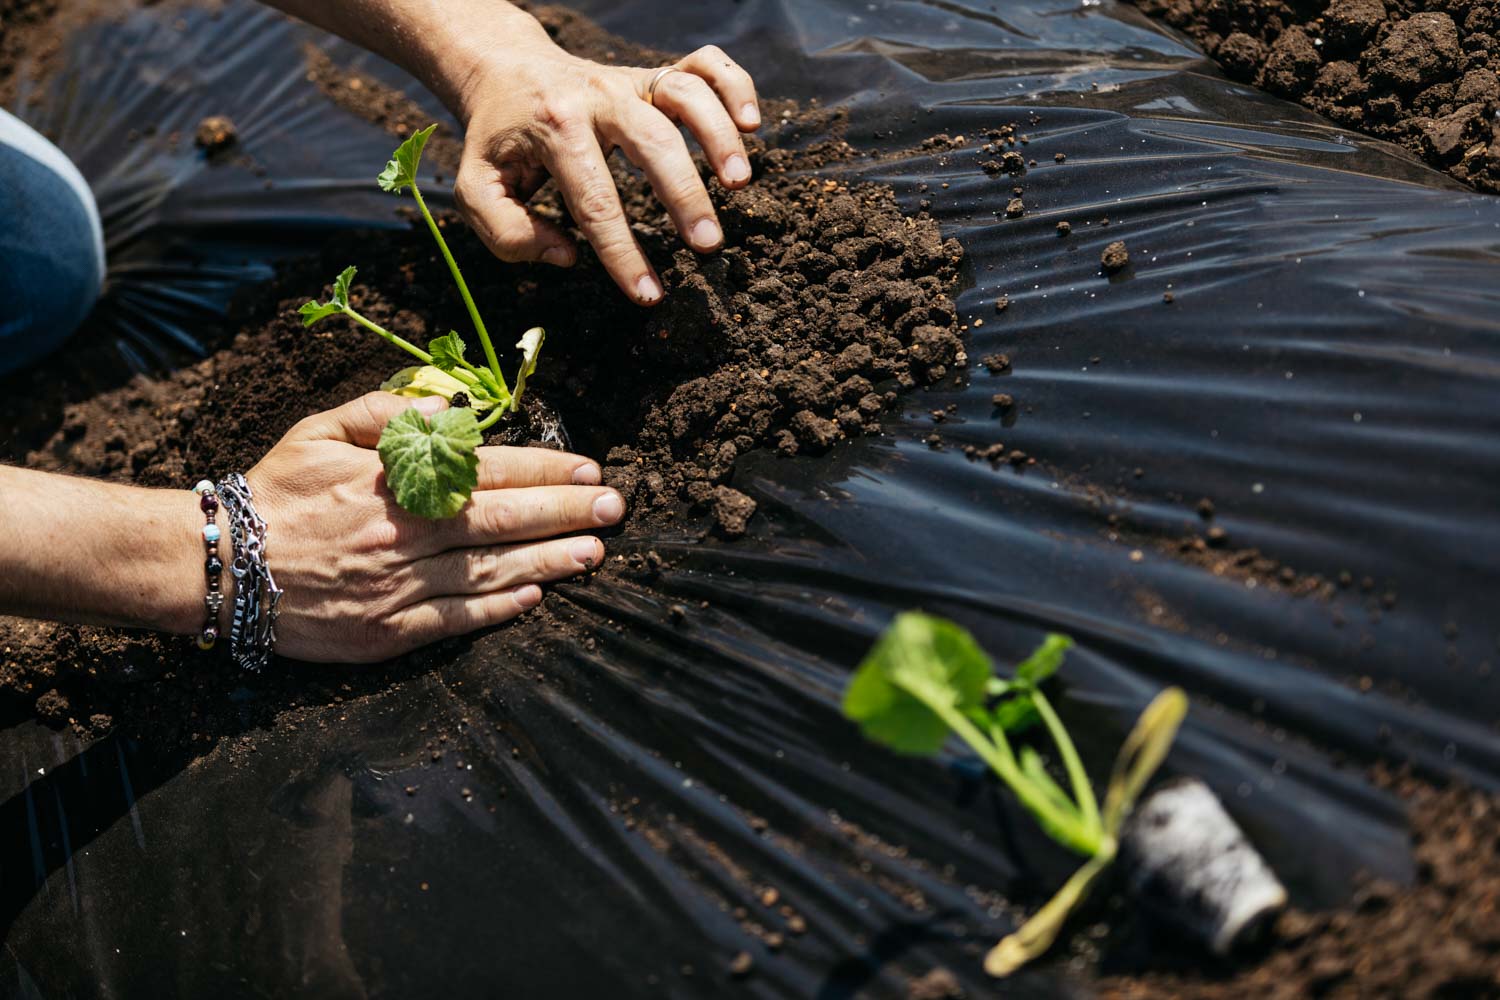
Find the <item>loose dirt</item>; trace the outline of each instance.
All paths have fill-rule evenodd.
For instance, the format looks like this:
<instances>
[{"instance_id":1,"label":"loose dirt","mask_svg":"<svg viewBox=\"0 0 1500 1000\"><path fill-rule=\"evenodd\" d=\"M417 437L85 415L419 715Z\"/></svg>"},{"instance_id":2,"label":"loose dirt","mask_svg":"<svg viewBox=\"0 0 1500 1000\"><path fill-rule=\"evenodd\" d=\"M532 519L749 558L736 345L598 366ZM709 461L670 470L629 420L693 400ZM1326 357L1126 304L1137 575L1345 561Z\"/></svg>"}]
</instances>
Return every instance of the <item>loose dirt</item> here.
<instances>
[{"instance_id":1,"label":"loose dirt","mask_svg":"<svg viewBox=\"0 0 1500 1000\"><path fill-rule=\"evenodd\" d=\"M702 258L683 249L639 176L618 166L615 173L636 232L664 276L669 301L656 311L627 306L589 253L571 271L497 265L456 217L443 222L494 330L548 326L550 339L525 417L500 437L524 443L560 426L576 450L596 456L632 505L625 536L662 528L733 536L757 530L754 500L736 485L736 461L749 452L816 453L877 429L902 390L961 374L967 362L952 299L963 254L927 216L904 216L889 189L799 173L857 155L842 138L840 112L770 102L768 143L751 142L756 183L732 194L710 184L726 233L726 251ZM114 356L84 335L70 354L0 384L0 461L168 488L252 464L300 417L374 388L403 359L355 330L304 330L293 311L348 263L360 265L355 300L363 312L416 341L462 326L464 311L427 233L416 227L406 232L339 235L235 304L229 329L209 358L166 375L123 380ZM1219 969L1195 952L1162 950L1151 962L1094 983L1107 996L1484 996L1499 993L1500 807L1486 795L1390 779L1412 805L1421 871L1413 889L1370 886L1353 909L1318 915L1290 914L1261 960ZM113 726L198 753L227 740L252 749L257 728L315 723L328 707L394 687L449 660L458 640L377 668L359 671L299 664L247 679L204 663L181 641L111 630L0 620L0 693L5 704L87 735ZM309 53L309 73L339 105L404 137L421 115L405 96ZM0 0L0 99L21 53L56 44L61 16L47 22L54 3ZM563 45L603 61L653 63L665 57L615 39L570 12L538 11ZM555 597L507 631L513 643L588 642ZM1204 535L1173 544L1232 573L1243 564L1226 539ZM807 919L782 905L778 920L755 919L765 935L804 933ZM1479 51L1466 15L1453 100ZM1036 460L998 444L969 457L1021 467ZM953 978L938 971L913 984L914 995L952 995ZM456 164L457 137L439 135L429 154L441 170ZM1206 7L1184 1L1158 10L1188 28ZM660 566L654 552L601 573ZM1273 40L1270 16L1256 6L1252 27ZM540 210L565 219L562 204L544 192ZM997 354L983 361L992 373L1007 372L1011 360ZM1381 21L1365 50L1381 45L1391 26ZM1244 572L1285 573L1247 557ZM1370 63L1370 79L1405 79ZM932 149L957 148L962 142L936 137ZM1468 180L1482 187L1494 173L1472 172Z\"/></svg>"},{"instance_id":2,"label":"loose dirt","mask_svg":"<svg viewBox=\"0 0 1500 1000\"><path fill-rule=\"evenodd\" d=\"M1340 124L1403 145L1433 165L1480 190L1500 194L1500 6L1492 0L1351 0L1235 3L1218 0L1134 0L1141 9L1190 34L1232 77L1312 107Z\"/></svg>"}]
</instances>

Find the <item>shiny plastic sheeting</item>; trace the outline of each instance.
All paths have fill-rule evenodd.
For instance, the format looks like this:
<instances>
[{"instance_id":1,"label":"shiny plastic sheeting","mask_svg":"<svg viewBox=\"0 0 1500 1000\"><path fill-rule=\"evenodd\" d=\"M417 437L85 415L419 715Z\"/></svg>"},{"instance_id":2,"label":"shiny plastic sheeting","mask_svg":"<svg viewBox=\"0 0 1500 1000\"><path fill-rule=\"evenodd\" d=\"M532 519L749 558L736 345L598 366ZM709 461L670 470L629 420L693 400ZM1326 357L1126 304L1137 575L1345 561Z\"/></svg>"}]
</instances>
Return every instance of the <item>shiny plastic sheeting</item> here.
<instances>
[{"instance_id":1,"label":"shiny plastic sheeting","mask_svg":"<svg viewBox=\"0 0 1500 1000\"><path fill-rule=\"evenodd\" d=\"M962 754L937 763L896 758L864 742L836 710L847 672L893 611L915 605L959 619L1000 659L1019 657L1048 629L1075 636L1060 705L1099 774L1137 712L1162 684L1184 685L1195 705L1166 769L1210 782L1304 906L1338 903L1358 871L1411 876L1401 804L1365 781L1364 767L1384 753L1494 788L1500 781L1495 684L1500 432L1500 201L1467 192L1395 151L1219 78L1187 47L1126 7L1048 2L721 2L672 6L597 1L580 5L615 32L668 49L720 42L755 72L762 91L849 105L855 146L886 151L1019 120L1029 136L1024 218L1001 220L1009 186L979 172L975 148L862 163L857 173L893 184L913 207L922 196L970 255L970 357L1009 352L1015 372L916 395L885 437L842 445L823 459L747 456L736 475L764 512L739 543L666 537L615 543L614 553L652 548L678 561L650 584L561 585L550 599L594 622L595 641L524 663L502 631L478 640L450 666L382 696L330 709L318 725L258 736L258 754L186 762L116 738L86 748L27 724L3 736L6 956L28 996L247 994L580 996L902 996L906 978L943 963L978 990L1047 997L1079 987L1046 962L997 988L980 980L979 954L1072 865ZM1192 505L1211 496L1230 539L1307 573L1351 573L1356 585L1328 603L1184 563L1153 542L1202 530ZM215 207L215 240L280 238L282 223L342 214L345 184L280 185L279 216L251 185ZM310 176L364 177L370 157L342 159L364 126L345 121L300 148ZM322 116L301 79L261 80L268 140L287 105ZM1023 474L965 461L957 447L1002 439L1042 460ZM269 23L233 9L218 24L249 52ZM1110 280L1098 273L1101 248L1124 238L1134 266ZM942 452L927 449L928 411L952 405ZM1020 402L1013 422L993 412L989 396L1002 388ZM748 978L730 980L729 960L743 950L755 961ZM441 728L451 737L438 764L422 744ZM214 86L250 90L228 70Z\"/></svg>"}]
</instances>

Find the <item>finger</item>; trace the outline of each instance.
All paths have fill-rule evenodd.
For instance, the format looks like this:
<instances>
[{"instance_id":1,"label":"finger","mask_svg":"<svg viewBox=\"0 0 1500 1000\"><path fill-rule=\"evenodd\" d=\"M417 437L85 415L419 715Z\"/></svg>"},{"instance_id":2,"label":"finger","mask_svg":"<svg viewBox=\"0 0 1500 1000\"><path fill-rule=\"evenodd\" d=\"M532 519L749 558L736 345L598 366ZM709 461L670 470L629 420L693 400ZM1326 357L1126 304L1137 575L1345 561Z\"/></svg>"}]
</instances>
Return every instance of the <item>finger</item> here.
<instances>
[{"instance_id":1,"label":"finger","mask_svg":"<svg viewBox=\"0 0 1500 1000\"><path fill-rule=\"evenodd\" d=\"M398 637L397 644L407 649L501 624L536 606L542 599L542 589L533 583L504 591L466 596L443 597L413 605L395 614L390 623Z\"/></svg>"},{"instance_id":2,"label":"finger","mask_svg":"<svg viewBox=\"0 0 1500 1000\"><path fill-rule=\"evenodd\" d=\"M302 440L337 440L365 448L375 448L385 426L391 418L408 409L414 409L426 416L431 416L448 405L446 400L435 396L415 399L377 391L368 393L334 409L309 416L294 426L286 437Z\"/></svg>"},{"instance_id":3,"label":"finger","mask_svg":"<svg viewBox=\"0 0 1500 1000\"><path fill-rule=\"evenodd\" d=\"M623 291L641 304L653 305L662 299L662 286L631 231L598 140L591 129L573 118L558 123L552 142L544 152L544 156L573 217L595 250L601 262Z\"/></svg>"},{"instance_id":4,"label":"finger","mask_svg":"<svg viewBox=\"0 0 1500 1000\"><path fill-rule=\"evenodd\" d=\"M507 262L540 261L562 267L571 266L576 260L576 250L572 241L555 225L529 211L523 203L526 192L511 189L499 171L486 162L467 158L461 167L454 191L456 203L481 240L496 257Z\"/></svg>"},{"instance_id":5,"label":"finger","mask_svg":"<svg viewBox=\"0 0 1500 1000\"><path fill-rule=\"evenodd\" d=\"M723 236L711 200L680 132L663 114L645 103L632 100L615 108L616 119L608 126L608 137L617 143L631 161L643 171L686 242L700 253L712 252L723 244Z\"/></svg>"},{"instance_id":6,"label":"finger","mask_svg":"<svg viewBox=\"0 0 1500 1000\"><path fill-rule=\"evenodd\" d=\"M705 79L714 90L740 130L746 132L755 131L762 122L753 77L717 46L709 45L697 50L676 64L680 68Z\"/></svg>"},{"instance_id":7,"label":"finger","mask_svg":"<svg viewBox=\"0 0 1500 1000\"><path fill-rule=\"evenodd\" d=\"M668 117L687 126L703 149L721 182L727 187L741 187L750 180L751 171L738 128L722 102L703 78L686 72L667 73L658 83L654 98L654 106Z\"/></svg>"},{"instance_id":8,"label":"finger","mask_svg":"<svg viewBox=\"0 0 1500 1000\"><path fill-rule=\"evenodd\" d=\"M445 596L475 595L506 590L527 583L543 583L568 578L593 569L602 562L604 551L603 544L595 537L574 537L517 545L452 550L420 561L414 565L410 598L414 602Z\"/></svg>"},{"instance_id":9,"label":"finger","mask_svg":"<svg viewBox=\"0 0 1500 1000\"><path fill-rule=\"evenodd\" d=\"M564 534L612 526L620 521L624 513L623 499L615 490L601 487L573 486L539 486L535 487L474 492L469 504L455 517L438 525L435 540L439 549L463 548L550 538Z\"/></svg>"},{"instance_id":10,"label":"finger","mask_svg":"<svg viewBox=\"0 0 1500 1000\"><path fill-rule=\"evenodd\" d=\"M598 485L601 481L600 467L594 462L578 455L542 448L498 447L481 447L478 451L478 489L486 490L555 485Z\"/></svg>"}]
</instances>

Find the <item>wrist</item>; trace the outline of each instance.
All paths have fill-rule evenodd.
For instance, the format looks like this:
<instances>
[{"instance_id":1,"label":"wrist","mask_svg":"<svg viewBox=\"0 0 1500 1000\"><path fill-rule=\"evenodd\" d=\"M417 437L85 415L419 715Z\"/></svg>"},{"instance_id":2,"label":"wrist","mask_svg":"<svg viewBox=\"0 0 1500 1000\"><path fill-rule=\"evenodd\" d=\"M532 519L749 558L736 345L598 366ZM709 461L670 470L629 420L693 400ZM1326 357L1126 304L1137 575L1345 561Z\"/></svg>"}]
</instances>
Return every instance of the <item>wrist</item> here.
<instances>
[{"instance_id":1,"label":"wrist","mask_svg":"<svg viewBox=\"0 0 1500 1000\"><path fill-rule=\"evenodd\" d=\"M156 630L181 635L200 635L207 623L208 561L211 553L203 532L208 523L199 494L189 489L142 491L151 494L149 503L142 503L157 530L152 533L160 540L152 556L139 565L140 584L134 593L139 605L129 616ZM217 621L220 637L226 636L233 581L230 567L228 531L221 514L216 513L213 523L221 535L215 548L221 567L218 576L223 602Z\"/></svg>"},{"instance_id":2,"label":"wrist","mask_svg":"<svg viewBox=\"0 0 1500 1000\"><path fill-rule=\"evenodd\" d=\"M516 64L518 51L541 45L556 48L546 30L534 16L508 2L455 4L440 20L440 29L422 32L422 51L413 55L407 68L421 79L466 128L476 111L484 80L498 68Z\"/></svg>"}]
</instances>

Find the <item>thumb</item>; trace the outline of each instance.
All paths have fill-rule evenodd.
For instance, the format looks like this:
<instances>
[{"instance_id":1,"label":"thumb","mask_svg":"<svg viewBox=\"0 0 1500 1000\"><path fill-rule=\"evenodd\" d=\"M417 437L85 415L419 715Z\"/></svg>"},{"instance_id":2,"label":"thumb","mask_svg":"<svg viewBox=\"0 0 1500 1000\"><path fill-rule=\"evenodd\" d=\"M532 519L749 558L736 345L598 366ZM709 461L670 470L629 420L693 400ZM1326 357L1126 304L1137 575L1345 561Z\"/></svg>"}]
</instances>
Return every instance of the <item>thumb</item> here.
<instances>
[{"instance_id":1,"label":"thumb","mask_svg":"<svg viewBox=\"0 0 1500 1000\"><path fill-rule=\"evenodd\" d=\"M449 403L437 396L414 399L376 390L333 409L312 415L300 422L288 436L303 440L329 440L340 441L366 448L376 447L384 427L391 418L408 409L414 409L428 417L446 408Z\"/></svg>"}]
</instances>

